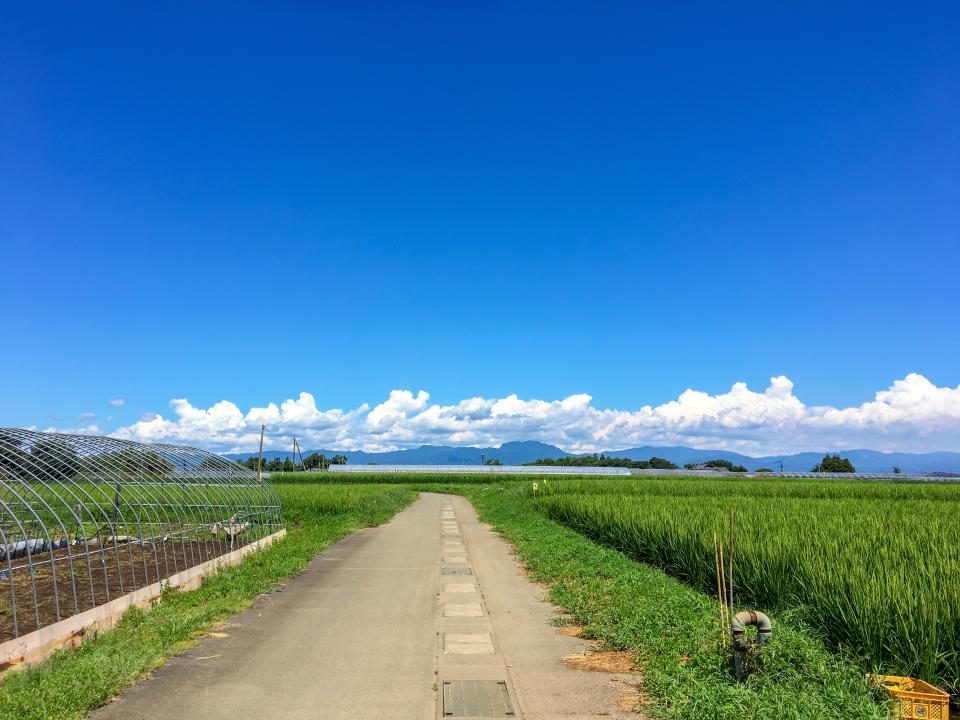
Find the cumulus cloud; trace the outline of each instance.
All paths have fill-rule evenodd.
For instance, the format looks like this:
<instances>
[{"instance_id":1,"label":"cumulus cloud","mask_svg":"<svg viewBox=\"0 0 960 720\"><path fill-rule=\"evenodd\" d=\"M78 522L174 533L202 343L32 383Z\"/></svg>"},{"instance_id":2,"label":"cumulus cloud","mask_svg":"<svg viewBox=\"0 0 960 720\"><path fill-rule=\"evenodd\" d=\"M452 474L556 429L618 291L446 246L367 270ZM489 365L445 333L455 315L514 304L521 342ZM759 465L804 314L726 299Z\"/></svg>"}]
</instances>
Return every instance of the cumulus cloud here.
<instances>
[{"instance_id":1,"label":"cumulus cloud","mask_svg":"<svg viewBox=\"0 0 960 720\"><path fill-rule=\"evenodd\" d=\"M193 406L187 399L171 400L171 415L150 414L114 433L120 437L145 441L192 444L224 452L256 449L262 423L275 444L284 436L297 435L302 447L378 451L432 444L495 446L510 440L542 440L573 452L622 449L644 445L674 445L733 450L754 455L865 447L894 451L960 450L960 388L939 387L915 372L876 393L874 399L854 407L806 406L794 393L793 383L785 376L773 377L763 391L752 390L744 383L735 383L728 392L714 395L688 388L674 401L632 410L595 408L590 395L578 394L556 400L524 399L515 394L500 398L471 397L450 405L432 403L427 391L393 390L385 400L372 406L365 403L352 410L318 408L315 397L303 391L297 398L243 411L235 403L223 400L206 409Z\"/></svg>"},{"instance_id":2,"label":"cumulus cloud","mask_svg":"<svg viewBox=\"0 0 960 720\"><path fill-rule=\"evenodd\" d=\"M68 428L47 427L42 429L43 432L79 435L97 435L101 434L101 429L95 424L90 424L85 426ZM29 430L41 431L41 428L35 425L32 425L25 428Z\"/></svg>"}]
</instances>

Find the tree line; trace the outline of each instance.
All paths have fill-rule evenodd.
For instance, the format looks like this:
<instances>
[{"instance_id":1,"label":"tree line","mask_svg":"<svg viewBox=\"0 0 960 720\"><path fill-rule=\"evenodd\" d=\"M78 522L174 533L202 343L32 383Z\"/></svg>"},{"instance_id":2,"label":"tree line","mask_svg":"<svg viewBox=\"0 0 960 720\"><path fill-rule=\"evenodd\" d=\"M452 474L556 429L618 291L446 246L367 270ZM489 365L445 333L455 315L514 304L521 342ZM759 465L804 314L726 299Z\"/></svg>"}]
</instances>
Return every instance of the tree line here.
<instances>
[{"instance_id":1,"label":"tree line","mask_svg":"<svg viewBox=\"0 0 960 720\"><path fill-rule=\"evenodd\" d=\"M583 467L622 467L638 469L678 469L677 465L665 459L657 457L652 457L648 460L635 460L628 458L613 457L595 453L591 455L577 457L543 458L524 464L530 466L560 466Z\"/></svg>"},{"instance_id":2,"label":"tree line","mask_svg":"<svg viewBox=\"0 0 960 720\"><path fill-rule=\"evenodd\" d=\"M77 477L95 477L103 475L120 476L127 474L164 477L174 473L176 469L171 461L154 451L121 449L82 455L69 445L44 438L31 444L9 433L0 433L0 477L5 478L31 480L59 480ZM215 467L216 461L208 458L197 467L198 471Z\"/></svg>"},{"instance_id":3,"label":"tree line","mask_svg":"<svg viewBox=\"0 0 960 720\"><path fill-rule=\"evenodd\" d=\"M576 457L542 458L524 464L530 466L603 467L623 467L635 469L678 469L679 466L668 460L654 456L646 460L636 460L593 453L595 454ZM298 470L327 470L330 465L347 464L348 460L345 455L339 454L329 457L319 453L313 453L303 459L303 464L296 463L289 457L285 458L275 457L269 460L264 460L263 470L267 472L294 472ZM826 454L822 461L813 467L811 472L852 473L857 472L849 459L836 454ZM688 463L684 465L684 469L693 469L697 467L706 467L726 470L730 472L749 472L746 467L724 459L717 459L698 464ZM259 457L255 455L239 463L251 470L257 471ZM166 461L157 456L156 466L148 469L153 470L165 469ZM488 465L501 465L501 460L494 458L487 458L484 463ZM760 468L755 472L772 472L767 468ZM2 453L0 453L0 469L3 465ZM894 472L899 474L901 468L895 468ZM48 462L57 462L51 458Z\"/></svg>"},{"instance_id":4,"label":"tree line","mask_svg":"<svg viewBox=\"0 0 960 720\"><path fill-rule=\"evenodd\" d=\"M291 457L284 458L276 457L269 460L264 460L262 471L269 472L294 472L298 470L327 470L330 465L346 465L348 461L346 455L338 454L328 458L324 454L312 453L303 459L303 464L295 463ZM258 469L259 456L255 454L244 461L236 461L254 472Z\"/></svg>"},{"instance_id":5,"label":"tree line","mask_svg":"<svg viewBox=\"0 0 960 720\"><path fill-rule=\"evenodd\" d=\"M679 466L664 458L652 457L648 460L637 460L595 454L578 457L544 458L524 464L532 466L568 466L624 467L638 469L678 469ZM812 470L812 472L851 473L857 472L851 461L836 454L827 454ZM733 463L725 459L718 459L700 463L686 463L684 469L694 469L700 467L723 469L730 472L741 473L749 472L745 466ZM760 468L755 472L773 472L768 468ZM894 472L899 474L901 468L895 468Z\"/></svg>"}]
</instances>

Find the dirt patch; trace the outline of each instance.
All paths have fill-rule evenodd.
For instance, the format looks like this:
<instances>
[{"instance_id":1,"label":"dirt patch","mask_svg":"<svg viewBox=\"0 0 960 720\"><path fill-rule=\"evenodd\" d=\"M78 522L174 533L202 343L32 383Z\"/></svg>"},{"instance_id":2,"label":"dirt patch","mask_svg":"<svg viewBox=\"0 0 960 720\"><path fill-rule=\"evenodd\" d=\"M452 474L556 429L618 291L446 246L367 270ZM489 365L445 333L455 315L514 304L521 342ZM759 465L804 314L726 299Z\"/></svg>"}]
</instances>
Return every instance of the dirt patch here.
<instances>
[{"instance_id":1,"label":"dirt patch","mask_svg":"<svg viewBox=\"0 0 960 720\"><path fill-rule=\"evenodd\" d=\"M637 713L641 717L647 717L643 706L653 704L646 696L642 694L636 685L626 682L618 681L615 688L617 692L617 696L612 699L610 705L618 709Z\"/></svg>"},{"instance_id":2,"label":"dirt patch","mask_svg":"<svg viewBox=\"0 0 960 720\"><path fill-rule=\"evenodd\" d=\"M595 651L593 652L572 654L564 657L563 661L566 666L577 670L616 673L630 673L638 670L629 652L621 651Z\"/></svg>"},{"instance_id":3,"label":"dirt patch","mask_svg":"<svg viewBox=\"0 0 960 720\"><path fill-rule=\"evenodd\" d=\"M565 626L558 627L558 632L563 635L574 637L580 637L583 632L583 627L576 625L569 625Z\"/></svg>"}]
</instances>

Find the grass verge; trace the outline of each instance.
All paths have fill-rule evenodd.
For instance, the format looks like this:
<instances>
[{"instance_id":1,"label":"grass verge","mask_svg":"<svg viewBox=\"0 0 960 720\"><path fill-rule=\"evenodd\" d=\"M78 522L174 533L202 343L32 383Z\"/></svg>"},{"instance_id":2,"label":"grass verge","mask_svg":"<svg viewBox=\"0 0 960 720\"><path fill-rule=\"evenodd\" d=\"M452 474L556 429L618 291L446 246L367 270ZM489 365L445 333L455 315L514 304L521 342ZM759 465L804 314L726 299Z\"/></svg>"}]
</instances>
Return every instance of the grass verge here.
<instances>
[{"instance_id":1,"label":"grass verge","mask_svg":"<svg viewBox=\"0 0 960 720\"><path fill-rule=\"evenodd\" d=\"M61 651L36 668L9 673L0 685L0 719L45 720L78 718L105 702L174 655L195 643L198 637L218 622L248 607L258 595L274 590L281 581L300 572L317 553L360 527L383 523L414 499L414 493L402 487L372 487L364 486L308 488L278 485L288 526L288 536L263 551L252 554L245 562L205 579L201 588L191 592L166 592L160 604L148 614L132 608L114 629L72 651Z\"/></svg>"},{"instance_id":2,"label":"grass verge","mask_svg":"<svg viewBox=\"0 0 960 720\"><path fill-rule=\"evenodd\" d=\"M719 641L719 623L715 601L652 567L631 560L623 554L597 544L537 512L527 498L525 483L497 489L490 487L445 487L443 491L463 493L473 502L481 517L515 545L517 554L537 581L549 584L552 602L568 610L577 624L584 626L584 635L600 641L609 648L631 650L643 672L642 687L654 703L644 710L650 717L691 720L824 720L889 720L886 706L870 689L855 662L828 651L814 633L788 614L776 617L774 642L764 647L759 658L759 669L743 685L733 680L730 660Z\"/></svg>"}]
</instances>

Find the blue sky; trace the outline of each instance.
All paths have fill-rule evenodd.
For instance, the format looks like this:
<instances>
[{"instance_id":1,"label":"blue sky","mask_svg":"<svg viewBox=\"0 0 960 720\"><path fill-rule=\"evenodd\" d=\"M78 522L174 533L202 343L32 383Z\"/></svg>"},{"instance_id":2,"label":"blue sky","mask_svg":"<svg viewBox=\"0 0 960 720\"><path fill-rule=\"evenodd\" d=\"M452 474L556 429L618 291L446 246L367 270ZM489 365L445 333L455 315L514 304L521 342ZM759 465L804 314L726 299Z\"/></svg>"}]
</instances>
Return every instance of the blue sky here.
<instances>
[{"instance_id":1,"label":"blue sky","mask_svg":"<svg viewBox=\"0 0 960 720\"><path fill-rule=\"evenodd\" d=\"M321 409L376 406L394 389L429 392L431 402L449 406L471 397L558 400L589 393L593 407L632 410L675 400L689 387L716 397L740 380L762 394L772 377L787 376L806 406L855 407L914 372L938 388L960 387L960 302L956 287L960 234L960 13L954 2L926 5L809 3L802 7L608 4L302 4L182 6L153 11L125 4L61 4L0 10L0 201L5 347L0 357L0 424L75 427L93 414L103 432L130 425L147 413L171 414L170 400L184 397L200 409L226 399L245 411L309 392Z\"/></svg>"}]
</instances>

